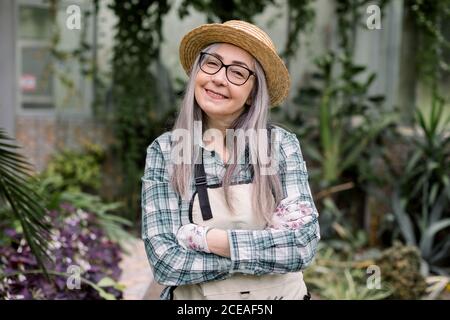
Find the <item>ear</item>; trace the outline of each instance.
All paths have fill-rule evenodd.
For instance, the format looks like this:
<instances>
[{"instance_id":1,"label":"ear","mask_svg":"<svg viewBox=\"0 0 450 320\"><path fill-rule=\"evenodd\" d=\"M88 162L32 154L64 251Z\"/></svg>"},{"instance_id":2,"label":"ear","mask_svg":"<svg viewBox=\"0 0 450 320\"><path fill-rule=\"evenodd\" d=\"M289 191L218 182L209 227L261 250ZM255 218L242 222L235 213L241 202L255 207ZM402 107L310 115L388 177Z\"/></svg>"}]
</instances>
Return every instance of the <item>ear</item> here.
<instances>
[{"instance_id":1,"label":"ear","mask_svg":"<svg viewBox=\"0 0 450 320\"><path fill-rule=\"evenodd\" d=\"M251 94L250 94L245 103L246 104L250 106L252 102L252 99Z\"/></svg>"}]
</instances>

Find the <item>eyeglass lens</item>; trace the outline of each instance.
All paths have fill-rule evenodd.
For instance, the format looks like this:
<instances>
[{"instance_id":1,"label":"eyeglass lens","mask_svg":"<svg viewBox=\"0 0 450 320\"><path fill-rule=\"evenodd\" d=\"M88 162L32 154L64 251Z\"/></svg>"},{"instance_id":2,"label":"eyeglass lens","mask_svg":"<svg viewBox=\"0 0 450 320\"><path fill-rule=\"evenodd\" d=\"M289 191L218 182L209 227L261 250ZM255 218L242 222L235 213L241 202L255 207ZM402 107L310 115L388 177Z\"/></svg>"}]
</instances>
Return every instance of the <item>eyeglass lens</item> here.
<instances>
[{"instance_id":1,"label":"eyeglass lens","mask_svg":"<svg viewBox=\"0 0 450 320\"><path fill-rule=\"evenodd\" d=\"M241 85L245 83L250 76L250 72L245 68L241 66L237 65L227 65L226 68L226 75L228 80L232 83L237 85ZM211 75L216 73L222 68L223 64L221 60L214 56L210 54L203 54L203 55L200 67L204 72Z\"/></svg>"}]
</instances>

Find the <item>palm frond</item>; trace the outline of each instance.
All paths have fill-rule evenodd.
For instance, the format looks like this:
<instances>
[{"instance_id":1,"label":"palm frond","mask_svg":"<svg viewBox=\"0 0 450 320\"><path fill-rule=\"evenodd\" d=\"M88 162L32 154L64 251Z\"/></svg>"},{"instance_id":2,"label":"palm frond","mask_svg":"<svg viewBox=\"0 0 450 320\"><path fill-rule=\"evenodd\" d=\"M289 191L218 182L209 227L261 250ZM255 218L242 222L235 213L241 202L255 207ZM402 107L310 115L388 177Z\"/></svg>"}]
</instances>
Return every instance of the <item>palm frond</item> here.
<instances>
[{"instance_id":1,"label":"palm frond","mask_svg":"<svg viewBox=\"0 0 450 320\"><path fill-rule=\"evenodd\" d=\"M34 190L30 183L32 168L31 164L17 151L18 147L2 128L0 128L0 197L4 199L10 205L12 214L21 224L25 238L33 253L40 267L46 272L45 262L52 260L47 252L51 227L47 216L47 212L42 204L43 200Z\"/></svg>"}]
</instances>

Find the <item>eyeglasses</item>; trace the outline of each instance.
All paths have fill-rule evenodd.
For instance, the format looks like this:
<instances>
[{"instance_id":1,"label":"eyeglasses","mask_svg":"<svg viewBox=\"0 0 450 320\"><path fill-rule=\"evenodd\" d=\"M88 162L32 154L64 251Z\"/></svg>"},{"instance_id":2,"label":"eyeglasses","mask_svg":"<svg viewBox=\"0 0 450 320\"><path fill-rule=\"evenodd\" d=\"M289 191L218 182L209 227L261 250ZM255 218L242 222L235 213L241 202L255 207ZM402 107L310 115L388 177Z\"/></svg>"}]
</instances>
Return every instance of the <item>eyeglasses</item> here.
<instances>
[{"instance_id":1,"label":"eyeglasses","mask_svg":"<svg viewBox=\"0 0 450 320\"><path fill-rule=\"evenodd\" d=\"M240 86L246 83L252 74L255 78L256 76L255 72L243 66L235 64L231 64L227 65L222 62L219 58L214 55L205 52L201 52L200 55L199 65L201 70L209 75L213 75L217 73L225 66L226 72L226 76L229 82L235 85Z\"/></svg>"}]
</instances>

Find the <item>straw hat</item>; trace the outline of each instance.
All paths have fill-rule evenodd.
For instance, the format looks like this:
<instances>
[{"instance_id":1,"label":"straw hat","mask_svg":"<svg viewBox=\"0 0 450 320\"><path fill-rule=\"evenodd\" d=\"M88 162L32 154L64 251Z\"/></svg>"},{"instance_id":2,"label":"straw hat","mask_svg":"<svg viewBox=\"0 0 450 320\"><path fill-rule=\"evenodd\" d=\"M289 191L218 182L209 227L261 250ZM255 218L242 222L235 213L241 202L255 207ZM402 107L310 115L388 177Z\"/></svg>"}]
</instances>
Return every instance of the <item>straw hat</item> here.
<instances>
[{"instance_id":1,"label":"straw hat","mask_svg":"<svg viewBox=\"0 0 450 320\"><path fill-rule=\"evenodd\" d=\"M287 96L290 86L290 77L287 69L281 58L277 54L275 46L269 36L262 30L254 25L247 22L236 20L230 20L222 24L216 23L202 25L192 30L184 36L181 42L179 50L181 64L186 72L189 73L196 57L205 47L213 43L221 42L233 44L245 50L255 57L262 66L265 72L269 93L271 106L279 105Z\"/></svg>"}]
</instances>

